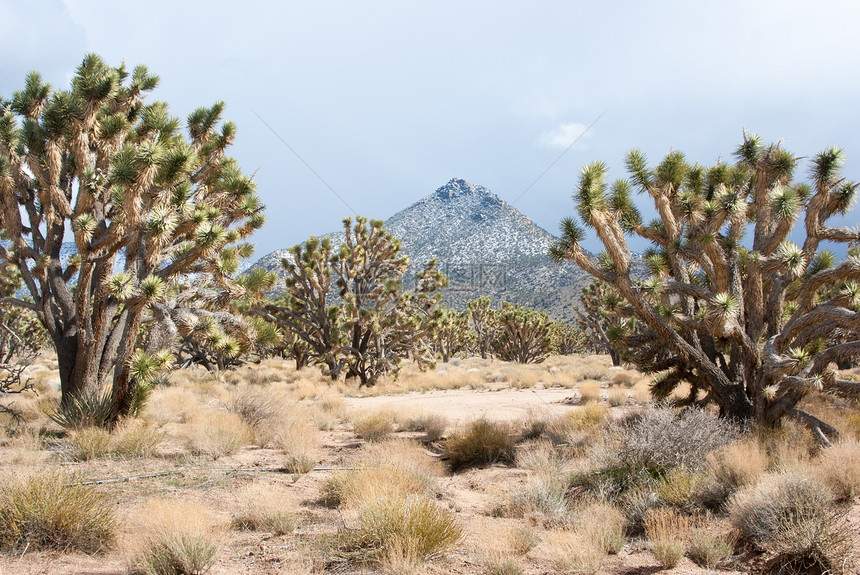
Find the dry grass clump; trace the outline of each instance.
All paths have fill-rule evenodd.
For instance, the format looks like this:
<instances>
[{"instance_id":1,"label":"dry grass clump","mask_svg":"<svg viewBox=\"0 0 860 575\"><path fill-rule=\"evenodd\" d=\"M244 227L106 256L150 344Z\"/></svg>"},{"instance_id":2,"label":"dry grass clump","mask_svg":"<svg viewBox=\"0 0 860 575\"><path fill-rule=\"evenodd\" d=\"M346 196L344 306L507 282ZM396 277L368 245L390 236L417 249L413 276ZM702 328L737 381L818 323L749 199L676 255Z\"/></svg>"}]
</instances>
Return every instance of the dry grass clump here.
<instances>
[{"instance_id":1,"label":"dry grass clump","mask_svg":"<svg viewBox=\"0 0 860 575\"><path fill-rule=\"evenodd\" d=\"M708 455L706 459L706 467L720 483L728 486L733 490L746 485L753 484L768 469L770 462L768 455L754 438L744 441L728 445Z\"/></svg>"},{"instance_id":2,"label":"dry grass clump","mask_svg":"<svg viewBox=\"0 0 860 575\"><path fill-rule=\"evenodd\" d=\"M367 503L359 510L357 526L341 529L338 538L338 559L354 563L381 564L394 556L397 562L403 562L404 557L418 561L425 560L451 549L459 542L463 534L462 528L452 514L427 497L416 495L391 495Z\"/></svg>"},{"instance_id":3,"label":"dry grass clump","mask_svg":"<svg viewBox=\"0 0 860 575\"><path fill-rule=\"evenodd\" d=\"M621 386L629 388L631 387L643 377L642 374L634 370L622 370L614 372L610 379L610 383L615 386Z\"/></svg>"},{"instance_id":4,"label":"dry grass clump","mask_svg":"<svg viewBox=\"0 0 860 575\"><path fill-rule=\"evenodd\" d=\"M162 440L162 434L148 422L140 419L127 419L120 422L114 430L111 451L113 455L123 458L151 457L155 455Z\"/></svg>"},{"instance_id":5,"label":"dry grass clump","mask_svg":"<svg viewBox=\"0 0 860 575\"><path fill-rule=\"evenodd\" d=\"M218 550L218 525L198 504L180 500L154 500L147 505L143 516L144 522L136 547L132 552L132 562L137 569L147 575L200 575L208 571L215 562L215 556Z\"/></svg>"},{"instance_id":6,"label":"dry grass clump","mask_svg":"<svg viewBox=\"0 0 860 575\"><path fill-rule=\"evenodd\" d=\"M190 389L176 386L157 387L152 391L144 409L144 416L155 421L161 425L169 423L187 423L200 416L202 411L201 396Z\"/></svg>"},{"instance_id":7,"label":"dry grass clump","mask_svg":"<svg viewBox=\"0 0 860 575\"><path fill-rule=\"evenodd\" d=\"M819 474L821 478L830 488L836 498L841 501L849 501L860 495L860 444L856 441L846 440L823 451L816 463L814 473Z\"/></svg>"},{"instance_id":8,"label":"dry grass clump","mask_svg":"<svg viewBox=\"0 0 860 575\"><path fill-rule=\"evenodd\" d=\"M704 525L700 525L692 530L689 537L687 550L690 558L697 564L707 569L715 569L724 563L732 556L738 536L737 531L733 530L727 533L720 533Z\"/></svg>"},{"instance_id":9,"label":"dry grass clump","mask_svg":"<svg viewBox=\"0 0 860 575\"><path fill-rule=\"evenodd\" d=\"M513 463L515 456L515 448L510 428L506 424L494 422L481 418L468 423L465 427L452 434L446 439L443 453L451 470L456 471L469 467L487 465L495 463Z\"/></svg>"},{"instance_id":10,"label":"dry grass clump","mask_svg":"<svg viewBox=\"0 0 860 575\"><path fill-rule=\"evenodd\" d=\"M415 431L424 433L428 441L437 441L442 438L450 424L450 420L442 414L434 413L426 411L419 411L409 415L405 420L401 428L406 431Z\"/></svg>"},{"instance_id":11,"label":"dry grass clump","mask_svg":"<svg viewBox=\"0 0 860 575\"><path fill-rule=\"evenodd\" d=\"M623 406L627 404L629 398L630 392L624 389L615 388L611 388L608 392L607 396L607 400L610 406L615 407Z\"/></svg>"},{"instance_id":12,"label":"dry grass clump","mask_svg":"<svg viewBox=\"0 0 860 575\"><path fill-rule=\"evenodd\" d=\"M244 386L238 388L232 395L227 404L229 411L238 415L252 429L262 428L271 422L280 418L287 409L287 399L270 387L263 388L251 386Z\"/></svg>"},{"instance_id":13,"label":"dry grass clump","mask_svg":"<svg viewBox=\"0 0 860 575\"><path fill-rule=\"evenodd\" d=\"M356 435L367 441L372 442L380 441L386 438L394 432L396 420L393 414L388 411L376 411L358 416L353 422L353 430Z\"/></svg>"},{"instance_id":14,"label":"dry grass clump","mask_svg":"<svg viewBox=\"0 0 860 575\"><path fill-rule=\"evenodd\" d=\"M683 509L692 509L699 501L702 496L702 491L706 484L707 476L705 472L690 469L680 466L671 469L660 478L656 486L656 493L662 502L670 506Z\"/></svg>"},{"instance_id":15,"label":"dry grass clump","mask_svg":"<svg viewBox=\"0 0 860 575\"><path fill-rule=\"evenodd\" d=\"M651 545L652 552L662 567L669 569L674 567L684 555L686 543L690 530L690 519L672 508L655 508L650 510L644 515L643 523L646 535Z\"/></svg>"},{"instance_id":16,"label":"dry grass clump","mask_svg":"<svg viewBox=\"0 0 860 575\"><path fill-rule=\"evenodd\" d=\"M588 540L599 547L605 554L618 554L625 544L626 519L623 513L613 505L599 502L595 502L583 506L576 510L578 531L586 536Z\"/></svg>"},{"instance_id":17,"label":"dry grass clump","mask_svg":"<svg viewBox=\"0 0 860 575\"><path fill-rule=\"evenodd\" d=\"M362 463L355 469L336 472L321 487L321 499L327 505L356 509L367 502L395 495L404 496L415 494L436 494L436 477L442 473L441 465L426 454L417 443L407 440L394 440L371 445L357 457Z\"/></svg>"},{"instance_id":18,"label":"dry grass clump","mask_svg":"<svg viewBox=\"0 0 860 575\"><path fill-rule=\"evenodd\" d=\"M573 408L565 412L563 418L566 424L575 431L590 432L595 431L604 425L609 414L609 408L604 405L595 403L591 403L577 408Z\"/></svg>"},{"instance_id":19,"label":"dry grass clump","mask_svg":"<svg viewBox=\"0 0 860 575\"><path fill-rule=\"evenodd\" d=\"M502 553L498 552L485 555L483 559L483 570L488 575L521 575L523 572L523 566L515 559Z\"/></svg>"},{"instance_id":20,"label":"dry grass clump","mask_svg":"<svg viewBox=\"0 0 860 575\"><path fill-rule=\"evenodd\" d=\"M68 441L70 451L66 457L74 461L85 461L105 457L110 453L111 443L112 438L109 431L100 427L83 427L72 431Z\"/></svg>"},{"instance_id":21,"label":"dry grass clump","mask_svg":"<svg viewBox=\"0 0 860 575\"><path fill-rule=\"evenodd\" d=\"M295 529L296 521L292 512L288 494L283 489L279 489L273 486L260 484L252 484L243 489L240 494L237 508L233 515L232 525L235 529L271 532L275 535L283 535L291 532Z\"/></svg>"},{"instance_id":22,"label":"dry grass clump","mask_svg":"<svg viewBox=\"0 0 860 575\"><path fill-rule=\"evenodd\" d=\"M504 539L508 551L516 555L523 556L525 555L539 544L541 540L534 528L528 525L520 525L510 528L506 533Z\"/></svg>"},{"instance_id":23,"label":"dry grass clump","mask_svg":"<svg viewBox=\"0 0 860 575\"><path fill-rule=\"evenodd\" d=\"M285 457L284 466L290 473L306 473L313 469L318 460L318 453L321 441L319 428L309 417L308 413L299 406L294 405L285 411L280 418L273 421L265 433L270 438L266 443L282 451Z\"/></svg>"},{"instance_id":24,"label":"dry grass clump","mask_svg":"<svg viewBox=\"0 0 860 575\"><path fill-rule=\"evenodd\" d=\"M733 496L728 505L727 512L733 524L743 535L746 540L761 549L776 554L780 565L786 572L802 566L813 566L836 573L841 573L850 552L850 533L839 510L834 506L831 493L822 483L795 473L763 476L757 485L745 487Z\"/></svg>"},{"instance_id":25,"label":"dry grass clump","mask_svg":"<svg viewBox=\"0 0 860 575\"><path fill-rule=\"evenodd\" d=\"M90 486L65 485L73 479L65 474L55 472L40 472L14 478L6 477L0 484L0 548L7 551L55 549L66 550L77 550L89 553L96 553L104 550L114 539L115 521L113 505L95 489Z\"/></svg>"},{"instance_id":26,"label":"dry grass clump","mask_svg":"<svg viewBox=\"0 0 860 575\"><path fill-rule=\"evenodd\" d=\"M595 382L588 381L580 385L578 389L580 397L580 402L583 404L596 403L601 401L601 395L599 386Z\"/></svg>"},{"instance_id":27,"label":"dry grass clump","mask_svg":"<svg viewBox=\"0 0 860 575\"><path fill-rule=\"evenodd\" d=\"M201 455L217 459L221 457L234 454L239 451L251 435L249 428L239 416L229 412L210 413L202 415L190 424L186 432L186 445L193 455Z\"/></svg>"},{"instance_id":28,"label":"dry grass clump","mask_svg":"<svg viewBox=\"0 0 860 575\"><path fill-rule=\"evenodd\" d=\"M592 541L583 533L576 531L556 531L550 533L544 540L541 546L557 572L572 575L594 575L599 572L605 557L605 553L599 544Z\"/></svg>"}]
</instances>

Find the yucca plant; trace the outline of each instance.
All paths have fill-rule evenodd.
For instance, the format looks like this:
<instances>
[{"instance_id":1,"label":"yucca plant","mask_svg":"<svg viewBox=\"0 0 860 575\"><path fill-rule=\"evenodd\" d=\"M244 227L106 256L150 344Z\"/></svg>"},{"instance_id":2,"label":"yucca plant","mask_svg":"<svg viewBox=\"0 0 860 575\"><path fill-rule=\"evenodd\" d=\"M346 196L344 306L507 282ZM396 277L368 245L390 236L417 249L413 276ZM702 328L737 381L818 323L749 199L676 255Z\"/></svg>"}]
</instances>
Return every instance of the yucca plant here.
<instances>
[{"instance_id":1,"label":"yucca plant","mask_svg":"<svg viewBox=\"0 0 860 575\"><path fill-rule=\"evenodd\" d=\"M811 158L809 183L795 182L794 175L800 160L779 144L764 145L757 136L745 133L733 165L722 161L711 167L688 163L681 152L672 152L653 168L641 151L633 150L626 156L628 179L609 185L607 166L599 161L583 168L574 198L581 222L594 231L606 250L602 257L592 258L580 247L586 232L572 217L562 221L562 238L549 252L556 261L571 260L603 284L607 293L597 305L608 338L623 360L658 376L652 391L666 399L683 381L691 385L687 403L714 403L725 417L771 426L787 417L806 425L822 445L829 445L839 432L798 405L813 390L851 397L860 397L860 384L840 377L830 364L856 359L860 353L860 308L856 294L860 270L859 231L830 224L830 219L848 212L858 187L840 174L844 153L834 146ZM638 282L634 277L633 258L625 235L651 242L645 258L650 276ZM633 188L651 198L659 218L646 226L631 197ZM845 244L849 255L841 261L824 248L828 242ZM787 237L799 219L806 233L801 245L791 242Z\"/></svg>"},{"instance_id":2,"label":"yucca plant","mask_svg":"<svg viewBox=\"0 0 860 575\"><path fill-rule=\"evenodd\" d=\"M96 55L88 54L77 69L68 90L55 90L34 71L27 76L24 88L0 103L0 232L10 243L0 246L0 276L16 269L31 301L10 297L7 302L35 310L57 350L63 409L91 399L103 385L111 385L112 419L128 413L134 404L136 381L130 360L142 343L149 352L168 346L175 329L166 297L170 285L188 275L202 281L192 286L198 301L227 302L241 298L246 290L231 280L237 254L250 254L246 238L264 223L263 206L254 194L254 184L225 153L236 136L236 125L221 121L223 102L190 113L184 134L179 119L170 115L166 103L144 101L160 80L142 65L130 70L123 64L112 68ZM68 262L59 255L70 230L77 252ZM145 343L138 338L146 319L151 319Z\"/></svg>"}]
</instances>

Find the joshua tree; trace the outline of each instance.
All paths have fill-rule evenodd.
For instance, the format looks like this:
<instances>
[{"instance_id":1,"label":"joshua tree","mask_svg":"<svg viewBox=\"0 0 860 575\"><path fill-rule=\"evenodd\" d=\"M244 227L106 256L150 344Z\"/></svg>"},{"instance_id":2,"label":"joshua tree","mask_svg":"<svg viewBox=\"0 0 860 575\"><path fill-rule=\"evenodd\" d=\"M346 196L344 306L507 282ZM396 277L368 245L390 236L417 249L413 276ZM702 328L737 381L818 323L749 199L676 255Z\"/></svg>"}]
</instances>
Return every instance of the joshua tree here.
<instances>
[{"instance_id":1,"label":"joshua tree","mask_svg":"<svg viewBox=\"0 0 860 575\"><path fill-rule=\"evenodd\" d=\"M478 351L483 359L487 359L499 328L498 319L498 312L492 308L492 302L490 298L485 295L467 303L467 311L471 324L476 336L476 340Z\"/></svg>"},{"instance_id":2,"label":"joshua tree","mask_svg":"<svg viewBox=\"0 0 860 575\"><path fill-rule=\"evenodd\" d=\"M447 363L454 354L470 347L476 338L474 333L469 329L469 318L466 312L460 312L440 305L437 309L433 322L433 337L435 352L441 356L443 362Z\"/></svg>"},{"instance_id":3,"label":"joshua tree","mask_svg":"<svg viewBox=\"0 0 860 575\"><path fill-rule=\"evenodd\" d=\"M554 349L555 324L546 314L516 305L505 302L498 314L499 328L493 346L496 353L501 359L508 361L516 361L520 363L540 363L553 353Z\"/></svg>"},{"instance_id":4,"label":"joshua tree","mask_svg":"<svg viewBox=\"0 0 860 575\"><path fill-rule=\"evenodd\" d=\"M129 72L124 65L110 67L95 55L87 55L78 69L68 90L55 91L34 72L27 77L25 88L0 104L0 228L12 245L0 248L0 267L15 265L32 302L10 296L6 301L33 310L45 327L57 352L64 405L81 394L97 392L101 386L111 381L115 416L127 410L136 379L145 375L141 367L150 363L136 350L141 325L152 304L162 301L171 282L182 274L207 274L228 301L243 296L244 289L230 281L237 255L247 254L250 246L240 242L263 224L262 206L254 192L254 185L224 153L235 137L235 125L220 122L224 103L197 109L187 119L188 138L181 133L179 120L169 114L165 102L144 103L144 96L159 83L142 65ZM61 252L65 239L72 239L77 253L68 261Z\"/></svg>"},{"instance_id":5,"label":"joshua tree","mask_svg":"<svg viewBox=\"0 0 860 575\"><path fill-rule=\"evenodd\" d=\"M552 349L554 354L563 355L569 355L586 351L589 346L589 342L582 330L575 326L559 321L554 321L552 327Z\"/></svg>"},{"instance_id":6,"label":"joshua tree","mask_svg":"<svg viewBox=\"0 0 860 575\"><path fill-rule=\"evenodd\" d=\"M586 226L593 228L607 250L601 259L593 260L578 246L585 234L572 218L562 221L562 240L550 251L555 260L572 260L590 274L611 286L623 301L618 313L637 320L635 331L618 337L622 346L638 348L632 360L648 371L665 373L653 391L666 396L681 380L691 383L693 401L717 404L725 416L775 426L784 416L803 422L823 445L838 435L835 429L797 406L808 393L817 390L850 397L860 396L860 383L841 379L830 364L860 356L860 284L860 259L854 245L860 237L857 230L828 225L832 216L848 212L858 186L839 175L844 154L834 146L812 158L808 185L792 181L799 159L777 144L764 146L756 136L745 134L734 166L721 162L709 168L688 164L680 152L672 152L654 169L649 168L644 155L634 149L625 160L631 178L607 185L605 164L598 162L583 168L575 198L580 216ZM638 235L654 244L647 256L652 276L640 283L630 277L631 254L624 233ZM632 186L652 197L659 219L645 226L631 199ZM842 261L823 249L825 241L849 245L848 257ZM799 246L788 239L797 218L802 217L803 242Z\"/></svg>"},{"instance_id":7,"label":"joshua tree","mask_svg":"<svg viewBox=\"0 0 860 575\"><path fill-rule=\"evenodd\" d=\"M617 335L622 328L621 324L622 320L613 314L618 302L615 292L600 280L595 280L590 285L583 288L580 298L582 309L576 308L577 324L593 351L609 354L614 366L619 366L621 361L618 352L613 348L611 336Z\"/></svg>"},{"instance_id":8,"label":"joshua tree","mask_svg":"<svg viewBox=\"0 0 860 575\"><path fill-rule=\"evenodd\" d=\"M373 385L381 374L397 371L400 360L408 356L423 366L432 360L429 351L433 311L440 297L430 294L448 283L431 260L419 276L418 293L404 292L401 281L409 262L408 257L402 254L400 242L382 228L383 222L358 217L354 227L351 219L344 220L344 240L335 253L328 237L321 240L314 237L291 249L291 257L283 260L282 265L288 276L286 281L288 292L282 305L267 305L252 312L292 333L306 345L307 354L314 362L322 364L330 378L337 379L345 372L346 378L357 377L363 385ZM340 302L330 305L331 292L336 287Z\"/></svg>"}]
</instances>

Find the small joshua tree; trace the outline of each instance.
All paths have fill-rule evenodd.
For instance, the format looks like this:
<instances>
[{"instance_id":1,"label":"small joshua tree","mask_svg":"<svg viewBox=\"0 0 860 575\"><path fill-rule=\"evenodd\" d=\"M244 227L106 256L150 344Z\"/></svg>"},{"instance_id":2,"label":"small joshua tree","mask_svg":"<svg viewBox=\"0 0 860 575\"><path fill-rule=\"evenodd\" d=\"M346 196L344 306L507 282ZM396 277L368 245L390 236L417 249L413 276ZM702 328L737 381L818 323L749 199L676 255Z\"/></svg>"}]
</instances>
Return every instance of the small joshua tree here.
<instances>
[{"instance_id":1,"label":"small joshua tree","mask_svg":"<svg viewBox=\"0 0 860 575\"><path fill-rule=\"evenodd\" d=\"M96 55L87 55L66 90L54 90L35 73L28 75L24 89L0 103L0 229L11 245L0 245L0 268L15 266L31 301L9 296L6 302L33 310L47 331L58 356L63 405L110 384L114 419L130 409L136 383L150 374L152 362L139 347L139 334L152 304L162 302L171 284L183 274L207 274L227 301L240 298L245 290L230 280L236 253L248 253L250 246L241 241L264 223L263 207L254 192L254 185L225 153L235 138L235 125L221 122L224 103L197 109L187 119L187 136L163 102L144 103L145 95L156 87L159 79L140 65L130 72L124 65L110 67ZM76 252L68 261L62 257L63 243L73 239Z\"/></svg>"},{"instance_id":2,"label":"small joshua tree","mask_svg":"<svg viewBox=\"0 0 860 575\"><path fill-rule=\"evenodd\" d=\"M555 260L571 260L616 291L622 302L617 308L618 317L635 318L637 324L617 338L620 345L637 350L631 359L644 370L666 374L654 386L655 394L666 397L682 380L692 384L691 401L716 404L725 416L773 426L786 416L804 423L824 446L839 434L836 429L797 406L810 392L819 391L850 397L860 397L860 383L839 378L831 364L860 356L860 258L855 248L860 236L859 231L827 224L834 215L847 213L854 199L857 185L839 175L844 154L834 146L811 160L808 184L793 181L800 160L778 144L764 145L755 135L745 134L733 166L722 161L710 167L689 164L680 152L672 152L655 168L650 168L643 153L633 150L626 159L630 179L607 183L607 166L599 162L584 167L575 196L580 219L595 232L607 251L594 261L579 246L585 234L572 218L562 221L562 240L550 250ZM630 275L631 255L624 234L640 236L653 244L646 256L652 274L644 281L635 281ZM631 198L633 187L650 196L660 218L645 226ZM849 245L848 257L842 261L824 249L824 241ZM788 239L798 217L802 222L803 241L799 246Z\"/></svg>"},{"instance_id":3,"label":"small joshua tree","mask_svg":"<svg viewBox=\"0 0 860 575\"><path fill-rule=\"evenodd\" d=\"M467 302L467 313L476 337L476 343L479 354L483 359L487 359L492 347L492 343L495 339L499 327L497 310L492 308L492 301L488 296L483 296Z\"/></svg>"},{"instance_id":4,"label":"small joshua tree","mask_svg":"<svg viewBox=\"0 0 860 575\"><path fill-rule=\"evenodd\" d=\"M621 359L613 346L612 337L616 336L624 328L620 325L624 320L619 318L612 313L618 303L617 294L603 282L595 279L590 285L583 288L580 298L582 309L576 308L577 324L586 339L592 351L609 354L614 366L620 365Z\"/></svg>"},{"instance_id":5,"label":"small joshua tree","mask_svg":"<svg viewBox=\"0 0 860 575\"><path fill-rule=\"evenodd\" d=\"M555 325L552 319L544 313L505 302L498 314L499 327L497 336L493 343L494 352L502 359L508 361L516 361L520 363L539 363L543 361L554 352Z\"/></svg>"},{"instance_id":6,"label":"small joshua tree","mask_svg":"<svg viewBox=\"0 0 860 575\"><path fill-rule=\"evenodd\" d=\"M436 311L433 321L433 346L437 354L441 356L443 362L447 363L453 355L464 349L468 349L476 339L474 332L470 331L468 314L441 306Z\"/></svg>"},{"instance_id":7,"label":"small joshua tree","mask_svg":"<svg viewBox=\"0 0 860 575\"><path fill-rule=\"evenodd\" d=\"M439 300L433 293L446 285L447 281L431 260L419 276L417 293L404 291L401 280L410 260L401 253L400 242L382 227L383 222L358 217L354 225L351 219L344 220L344 241L335 252L329 239L310 238L304 245L294 246L281 264L288 275L286 281L288 292L281 303L267 305L252 312L290 332L303 343L308 358L324 367L326 373L335 380L341 376L358 378L362 385L373 385L381 375L397 371L401 359L409 357L424 367L433 361L430 351L433 311ZM338 303L329 303L336 288L339 299Z\"/></svg>"}]
</instances>

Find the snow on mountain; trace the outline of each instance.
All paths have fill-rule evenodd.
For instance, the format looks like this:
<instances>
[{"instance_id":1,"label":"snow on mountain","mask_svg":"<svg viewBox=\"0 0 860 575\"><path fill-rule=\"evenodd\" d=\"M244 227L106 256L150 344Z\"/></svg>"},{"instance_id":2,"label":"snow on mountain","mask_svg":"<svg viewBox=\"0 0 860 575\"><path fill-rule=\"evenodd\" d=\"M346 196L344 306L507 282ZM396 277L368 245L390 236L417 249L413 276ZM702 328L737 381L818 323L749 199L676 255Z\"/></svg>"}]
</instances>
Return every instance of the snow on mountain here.
<instances>
[{"instance_id":1,"label":"snow on mountain","mask_svg":"<svg viewBox=\"0 0 860 575\"><path fill-rule=\"evenodd\" d=\"M432 258L438 259L438 266L450 279L445 298L451 305L461 308L467 300L484 295L490 296L496 303L506 300L542 309L561 319L572 319L572 308L578 301L579 290L591 280L574 264L554 265L546 254L556 238L485 187L455 178L409 207L385 220L385 228L401 241L404 251L412 260L404 282L407 286L416 273ZM281 249L264 256L253 265L276 271L283 277L280 260L288 255L288 249ZM335 247L343 240L343 232L327 234Z\"/></svg>"}]
</instances>

